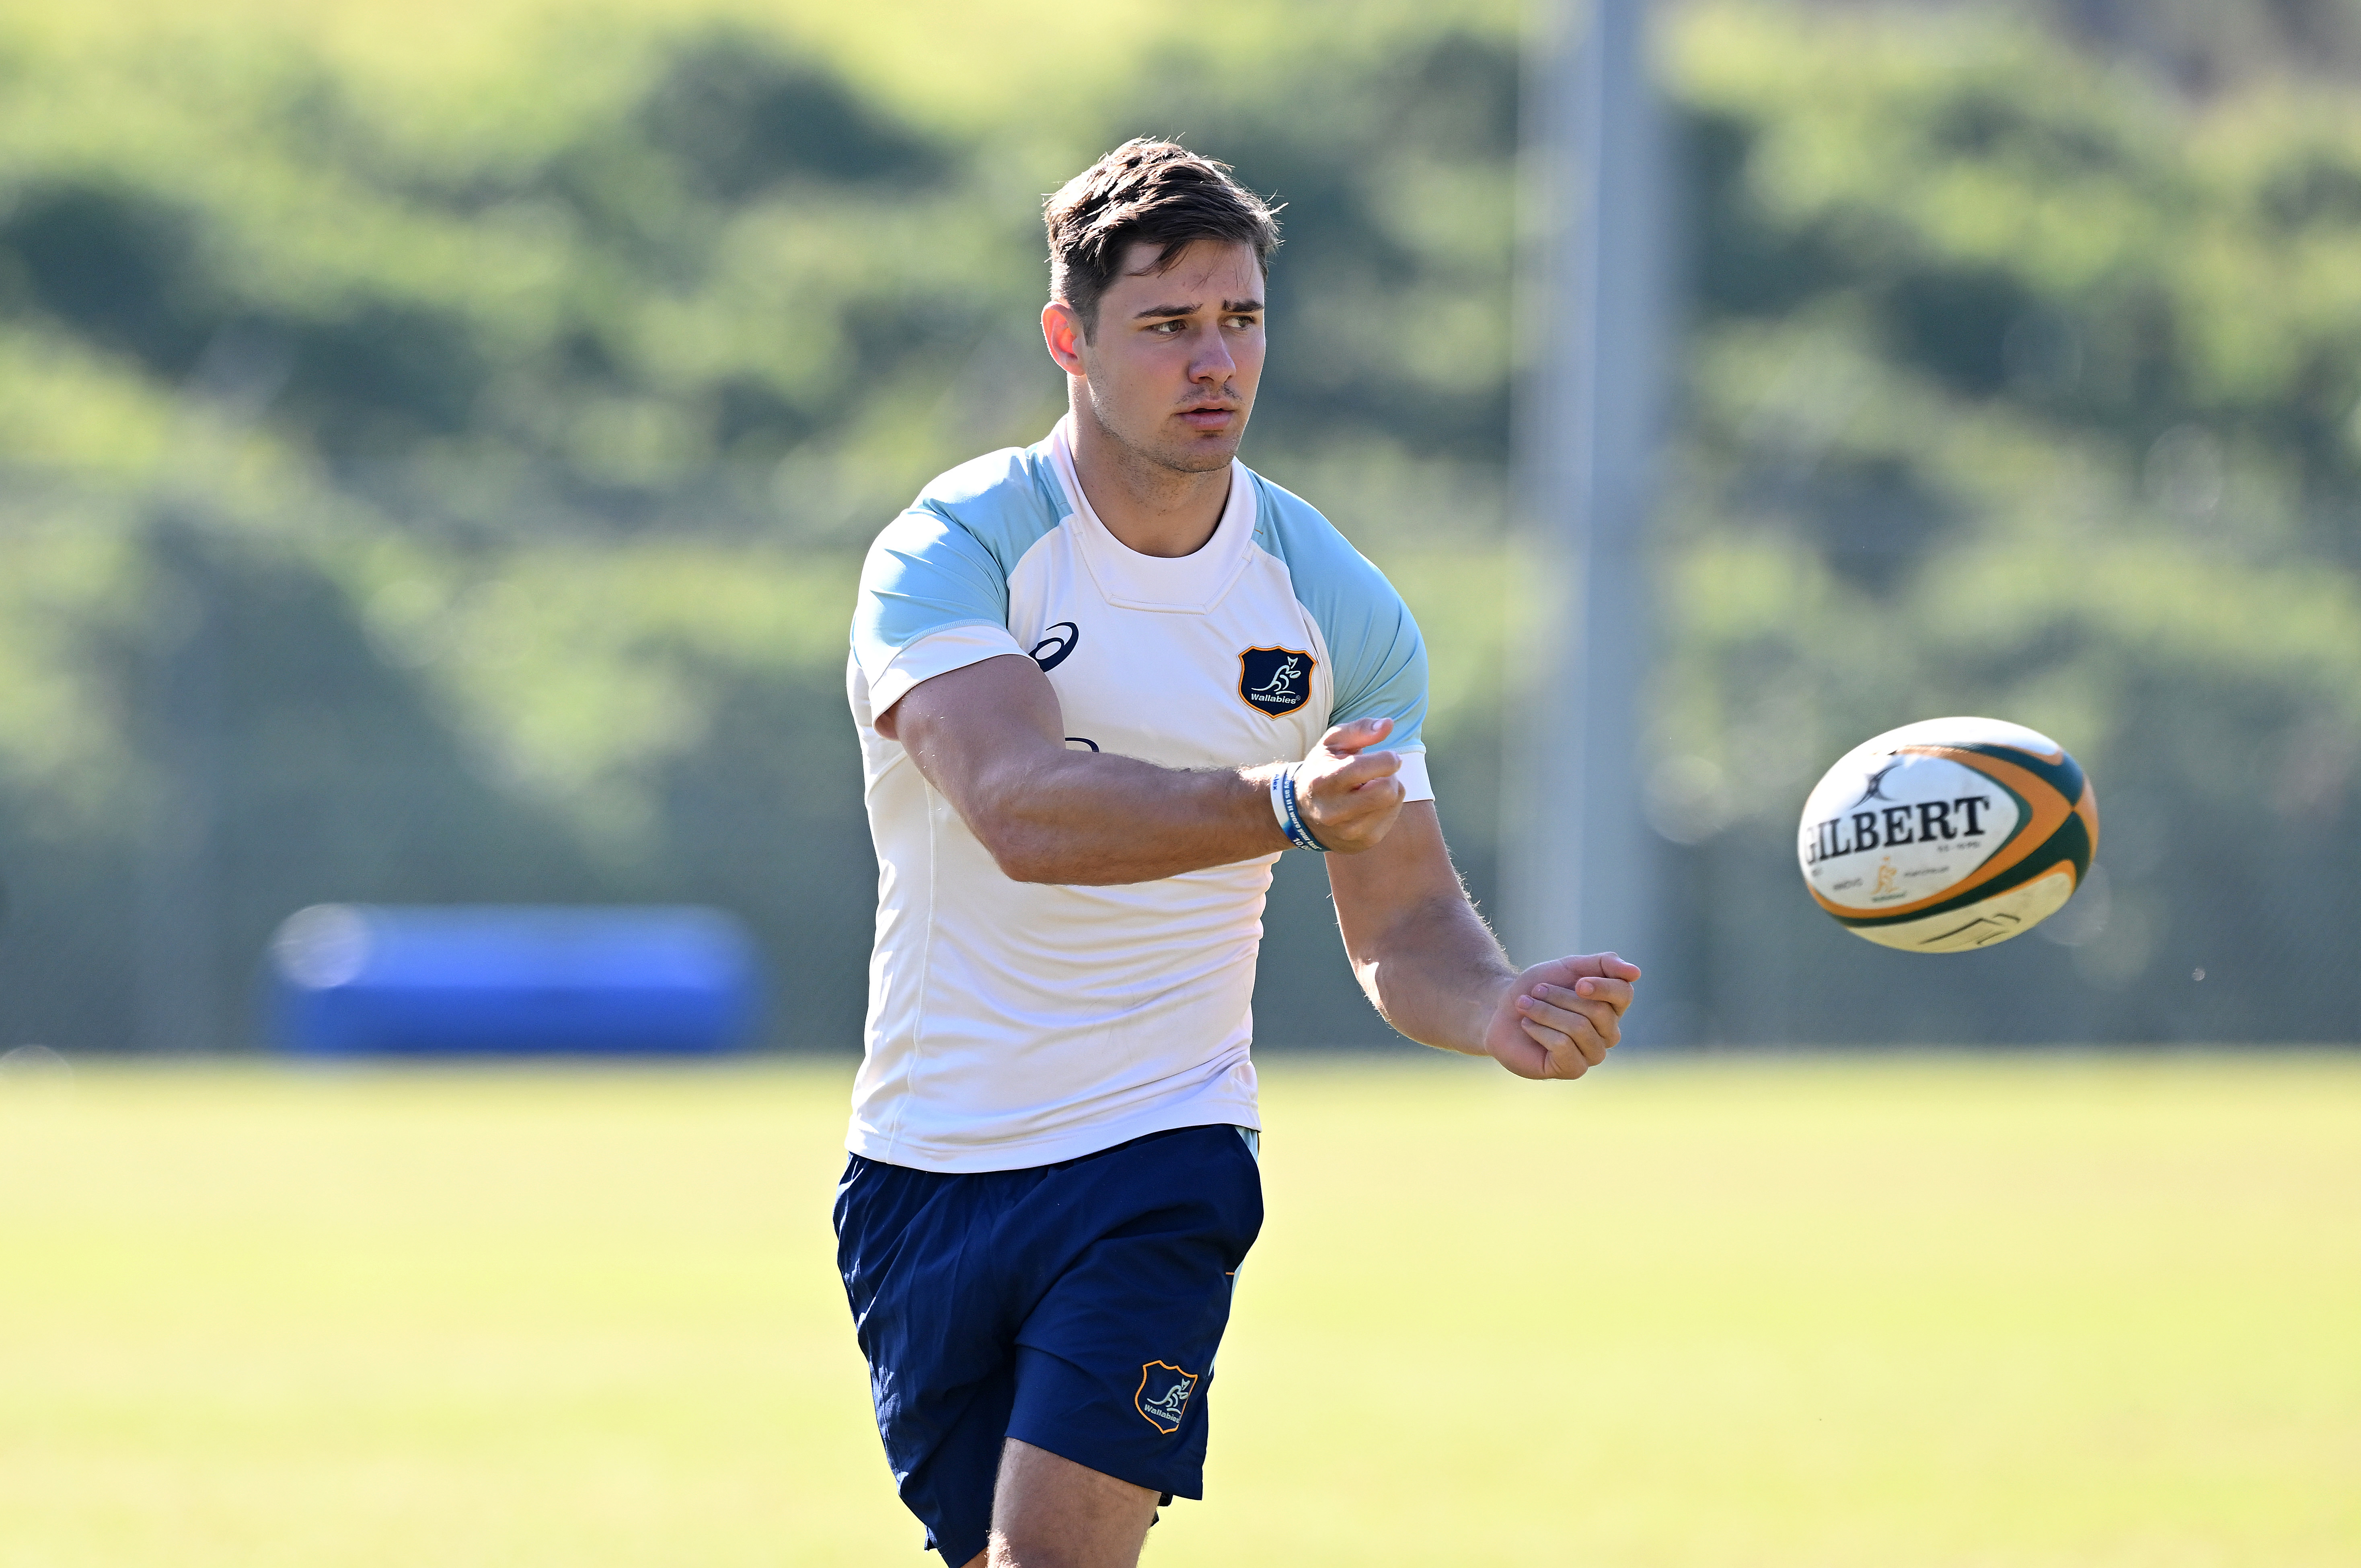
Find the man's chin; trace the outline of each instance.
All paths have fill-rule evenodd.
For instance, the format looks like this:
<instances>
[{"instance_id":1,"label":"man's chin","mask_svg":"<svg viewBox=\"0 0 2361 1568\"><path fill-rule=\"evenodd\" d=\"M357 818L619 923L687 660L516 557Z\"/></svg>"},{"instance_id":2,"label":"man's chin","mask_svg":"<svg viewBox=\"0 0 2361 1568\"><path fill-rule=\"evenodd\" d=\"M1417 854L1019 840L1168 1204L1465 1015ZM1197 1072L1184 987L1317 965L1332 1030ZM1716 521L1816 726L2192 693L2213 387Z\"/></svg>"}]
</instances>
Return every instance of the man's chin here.
<instances>
[{"instance_id":1,"label":"man's chin","mask_svg":"<svg viewBox=\"0 0 2361 1568\"><path fill-rule=\"evenodd\" d=\"M1155 454L1163 466L1183 473L1206 473L1224 468L1234 461L1242 439L1243 429L1224 432L1217 435L1196 436L1168 444L1165 449Z\"/></svg>"},{"instance_id":2,"label":"man's chin","mask_svg":"<svg viewBox=\"0 0 2361 1568\"><path fill-rule=\"evenodd\" d=\"M1242 414L1224 429L1213 433L1190 430L1175 422L1126 433L1093 408L1091 411L1099 428L1110 440L1131 454L1136 460L1144 460L1171 472L1194 475L1220 471L1234 462L1245 432L1246 419Z\"/></svg>"}]
</instances>

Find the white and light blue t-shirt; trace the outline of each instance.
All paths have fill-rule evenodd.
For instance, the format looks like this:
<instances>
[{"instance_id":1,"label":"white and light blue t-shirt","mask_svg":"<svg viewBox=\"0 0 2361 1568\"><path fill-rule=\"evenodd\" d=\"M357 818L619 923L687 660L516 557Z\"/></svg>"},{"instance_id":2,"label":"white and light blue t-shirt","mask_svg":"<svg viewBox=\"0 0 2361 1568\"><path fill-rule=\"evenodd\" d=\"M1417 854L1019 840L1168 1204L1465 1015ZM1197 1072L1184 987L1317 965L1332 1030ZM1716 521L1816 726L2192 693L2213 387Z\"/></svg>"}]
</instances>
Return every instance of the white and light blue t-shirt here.
<instances>
[{"instance_id":1,"label":"white and light blue t-shirt","mask_svg":"<svg viewBox=\"0 0 2361 1568\"><path fill-rule=\"evenodd\" d=\"M1234 462L1229 499L1211 541L1186 558L1134 553L1105 529L1081 491L1063 421L1042 444L982 456L940 477L876 539L866 560L853 620L848 688L864 756L866 804L881 869L864 1059L855 1085L849 1148L873 1160L947 1173L1007 1169L1063 1161L1155 1132L1203 1124L1260 1127L1248 1047L1260 916L1275 855L1118 887L1015 883L874 719L922 681L994 656L1031 654L1060 701L1069 744L1188 770L1301 760L1332 724L1390 717L1407 799L1431 799L1420 732L1428 696L1425 650L1413 619L1383 575L1305 502Z\"/></svg>"}]
</instances>

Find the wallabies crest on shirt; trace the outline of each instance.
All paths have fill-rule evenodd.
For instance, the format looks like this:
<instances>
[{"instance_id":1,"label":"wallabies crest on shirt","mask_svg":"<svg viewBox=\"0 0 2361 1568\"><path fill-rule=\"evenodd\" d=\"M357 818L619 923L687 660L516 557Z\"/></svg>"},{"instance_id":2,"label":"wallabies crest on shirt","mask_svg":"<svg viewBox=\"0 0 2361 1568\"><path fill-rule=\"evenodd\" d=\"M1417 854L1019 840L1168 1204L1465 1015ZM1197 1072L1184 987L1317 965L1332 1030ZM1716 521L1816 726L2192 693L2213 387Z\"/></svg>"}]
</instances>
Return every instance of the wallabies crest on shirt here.
<instances>
[{"instance_id":1,"label":"wallabies crest on shirt","mask_svg":"<svg viewBox=\"0 0 2361 1568\"><path fill-rule=\"evenodd\" d=\"M1141 1382L1134 1401L1140 1413L1159 1431L1169 1435L1179 1431L1188 1400L1198 1379L1196 1376L1159 1360L1143 1364Z\"/></svg>"},{"instance_id":2,"label":"wallabies crest on shirt","mask_svg":"<svg viewBox=\"0 0 2361 1568\"><path fill-rule=\"evenodd\" d=\"M1279 647L1252 647L1240 652L1241 674L1237 690L1243 700L1259 711L1275 718L1290 714L1310 701L1312 674L1315 662L1309 652Z\"/></svg>"}]
</instances>

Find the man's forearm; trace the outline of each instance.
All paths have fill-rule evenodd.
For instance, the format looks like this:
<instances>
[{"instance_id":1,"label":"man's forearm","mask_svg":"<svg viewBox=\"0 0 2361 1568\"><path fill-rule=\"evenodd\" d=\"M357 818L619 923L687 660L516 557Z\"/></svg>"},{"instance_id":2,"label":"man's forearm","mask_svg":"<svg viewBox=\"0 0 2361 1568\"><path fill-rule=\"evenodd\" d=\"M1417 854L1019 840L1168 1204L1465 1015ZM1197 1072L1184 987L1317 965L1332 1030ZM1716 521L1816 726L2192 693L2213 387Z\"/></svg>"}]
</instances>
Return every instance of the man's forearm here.
<instances>
[{"instance_id":1,"label":"man's forearm","mask_svg":"<svg viewBox=\"0 0 2361 1568\"><path fill-rule=\"evenodd\" d=\"M1356 973L1371 1002L1392 1027L1412 1039L1435 1047L1474 1055L1484 1054L1488 1023L1519 974L1465 896L1455 891L1426 899L1401 913L1386 930L1375 933L1353 956Z\"/></svg>"},{"instance_id":2,"label":"man's forearm","mask_svg":"<svg viewBox=\"0 0 2361 1568\"><path fill-rule=\"evenodd\" d=\"M1145 882L1257 858L1289 847L1268 793L1272 781L1285 768L1308 833L1316 822L1323 847L1351 855L1382 840L1401 804L1399 756L1367 750L1390 732L1390 718L1367 718L1333 727L1302 762L1193 771L1161 767L1135 758L1067 749L1059 698L1040 669L1028 657L998 655L921 683L875 720L879 735L899 741L926 779L945 796L1008 877L1024 882L1102 885Z\"/></svg>"},{"instance_id":3,"label":"man's forearm","mask_svg":"<svg viewBox=\"0 0 2361 1568\"><path fill-rule=\"evenodd\" d=\"M941 792L1006 874L1018 881L1075 884L1113 884L1148 881L1257 857L1287 846L1268 801L1268 776L1273 768L1191 771L1164 768L1132 757L1067 750L1059 699L1037 664L1021 655L989 659L922 683L878 719L879 734L900 741L929 784Z\"/></svg>"},{"instance_id":4,"label":"man's forearm","mask_svg":"<svg viewBox=\"0 0 2361 1568\"><path fill-rule=\"evenodd\" d=\"M972 802L955 802L1008 876L1025 882L1104 885L1149 881L1278 852L1288 846L1269 804L1268 775L1275 769L1186 771L1164 768L1133 758L1097 753L1057 752L994 772L977 781Z\"/></svg>"}]
</instances>

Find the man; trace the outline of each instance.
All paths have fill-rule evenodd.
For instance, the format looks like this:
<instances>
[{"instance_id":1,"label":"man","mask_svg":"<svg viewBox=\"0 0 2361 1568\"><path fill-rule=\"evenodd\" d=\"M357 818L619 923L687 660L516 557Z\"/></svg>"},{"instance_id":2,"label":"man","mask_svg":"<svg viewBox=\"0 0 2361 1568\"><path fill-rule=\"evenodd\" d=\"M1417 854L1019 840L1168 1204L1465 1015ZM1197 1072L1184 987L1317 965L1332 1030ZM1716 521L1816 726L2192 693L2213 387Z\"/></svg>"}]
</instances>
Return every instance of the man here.
<instances>
[{"instance_id":1,"label":"man","mask_svg":"<svg viewBox=\"0 0 2361 1568\"><path fill-rule=\"evenodd\" d=\"M1049 355L1068 377L1071 412L1040 444L994 453L944 474L875 541L862 576L849 677L882 876L867 1037L836 1212L841 1266L899 1491L951 1568L1116 1568L1134 1563L1160 1501L1202 1495L1207 1393L1234 1277L1261 1223L1249 1003L1269 867L1290 846L1325 853L1345 945L1369 998L1401 1033L1536 1078L1577 1078L1614 1044L1639 971L1609 953L1514 969L1469 905L1444 848L1424 769L1425 651L1390 585L1314 510L1235 461L1265 358L1265 268L1279 237L1270 211L1216 164L1167 142L1121 146L1048 201L1052 295L1040 318Z\"/></svg>"}]
</instances>

